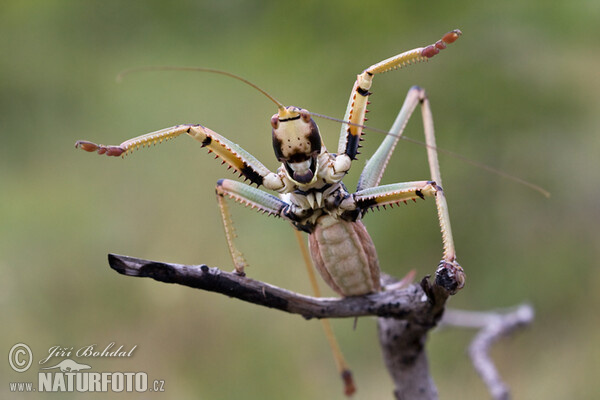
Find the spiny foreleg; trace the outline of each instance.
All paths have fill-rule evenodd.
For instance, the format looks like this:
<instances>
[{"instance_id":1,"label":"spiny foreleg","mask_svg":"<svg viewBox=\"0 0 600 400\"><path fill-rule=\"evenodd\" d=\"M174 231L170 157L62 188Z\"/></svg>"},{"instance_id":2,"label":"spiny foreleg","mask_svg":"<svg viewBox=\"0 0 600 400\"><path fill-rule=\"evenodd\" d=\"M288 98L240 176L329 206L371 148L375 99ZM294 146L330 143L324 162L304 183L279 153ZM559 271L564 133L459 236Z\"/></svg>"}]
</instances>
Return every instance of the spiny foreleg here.
<instances>
[{"instance_id":1,"label":"spiny foreleg","mask_svg":"<svg viewBox=\"0 0 600 400\"><path fill-rule=\"evenodd\" d=\"M157 144L170 139L186 134L198 141L211 153L215 154L216 158L221 158L223 164L227 165L253 184L259 186L263 185L267 188L273 190L281 190L284 186L281 174L272 172L251 154L238 145L219 134L199 124L185 124L164 129L139 136L128 140L118 145L102 145L87 141L77 141L75 146L89 152L95 151L99 154L104 154L108 156L124 156L139 148Z\"/></svg>"},{"instance_id":2,"label":"spiny foreleg","mask_svg":"<svg viewBox=\"0 0 600 400\"><path fill-rule=\"evenodd\" d=\"M448 209L445 196L442 188L434 181L417 181L415 182L409 182L378 186L361 190L354 194L356 205L364 211L375 208L390 206L401 203L420 198L433 197L435 198L442 237L443 247L443 257L437 269L444 268L448 274L456 275L459 283L455 290L461 289L464 285L464 272L462 268L456 260L456 256L450 224ZM433 176L440 177L439 171L432 173Z\"/></svg>"},{"instance_id":3,"label":"spiny foreleg","mask_svg":"<svg viewBox=\"0 0 600 400\"><path fill-rule=\"evenodd\" d=\"M460 30L453 30L445 35L435 43L425 47L421 47L410 50L397 55L370 66L357 76L357 79L353 87L344 117L344 121L349 121L354 125L344 125L342 127L338 144L338 157L350 160L355 159L358 153L359 143L361 139L362 129L361 125L366 121L365 116L367 112L368 99L371 94L370 90L372 83L373 76L417 62L425 61L437 54L440 50L445 49L447 44L453 43L462 34Z\"/></svg>"}]
</instances>

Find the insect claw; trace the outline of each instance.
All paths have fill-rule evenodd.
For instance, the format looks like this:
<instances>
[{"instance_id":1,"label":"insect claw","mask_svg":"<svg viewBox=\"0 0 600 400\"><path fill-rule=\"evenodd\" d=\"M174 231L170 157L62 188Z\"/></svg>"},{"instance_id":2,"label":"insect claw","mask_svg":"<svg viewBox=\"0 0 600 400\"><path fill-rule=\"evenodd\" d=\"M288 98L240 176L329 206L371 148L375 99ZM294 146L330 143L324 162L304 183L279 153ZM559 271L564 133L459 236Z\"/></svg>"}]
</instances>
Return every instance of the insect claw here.
<instances>
[{"instance_id":1,"label":"insect claw","mask_svg":"<svg viewBox=\"0 0 600 400\"><path fill-rule=\"evenodd\" d=\"M353 379L351 371L347 369L345 369L341 374L342 379L344 383L344 391L345 395L349 397L353 395L356 391L356 387Z\"/></svg>"},{"instance_id":2,"label":"insect claw","mask_svg":"<svg viewBox=\"0 0 600 400\"><path fill-rule=\"evenodd\" d=\"M98 150L99 146L96 144L92 142L79 140L75 144L75 148L80 148L88 152L92 152Z\"/></svg>"},{"instance_id":3,"label":"insect claw","mask_svg":"<svg viewBox=\"0 0 600 400\"><path fill-rule=\"evenodd\" d=\"M449 32L444 35L441 40L445 43L450 44L457 40L460 35L462 35L462 33L459 29L455 29L455 30Z\"/></svg>"},{"instance_id":4,"label":"insect claw","mask_svg":"<svg viewBox=\"0 0 600 400\"><path fill-rule=\"evenodd\" d=\"M121 156L124 152L125 154L126 150L118 146L108 146L106 151L106 155L109 156Z\"/></svg>"},{"instance_id":5,"label":"insect claw","mask_svg":"<svg viewBox=\"0 0 600 400\"><path fill-rule=\"evenodd\" d=\"M422 50L421 54L423 57L430 58L434 56L439 53L440 49L433 45L429 45Z\"/></svg>"},{"instance_id":6,"label":"insect claw","mask_svg":"<svg viewBox=\"0 0 600 400\"><path fill-rule=\"evenodd\" d=\"M455 261L441 260L436 271L436 276L435 280L436 284L443 287L452 294L454 294L459 290L463 288L465 284L465 274L463 268Z\"/></svg>"},{"instance_id":7,"label":"insect claw","mask_svg":"<svg viewBox=\"0 0 600 400\"><path fill-rule=\"evenodd\" d=\"M123 148L119 146L109 146L99 145L91 142L85 141L78 141L74 144L76 148L80 148L86 151L90 152L97 151L99 155L105 154L108 156L119 156L127 152L127 149Z\"/></svg>"}]
</instances>

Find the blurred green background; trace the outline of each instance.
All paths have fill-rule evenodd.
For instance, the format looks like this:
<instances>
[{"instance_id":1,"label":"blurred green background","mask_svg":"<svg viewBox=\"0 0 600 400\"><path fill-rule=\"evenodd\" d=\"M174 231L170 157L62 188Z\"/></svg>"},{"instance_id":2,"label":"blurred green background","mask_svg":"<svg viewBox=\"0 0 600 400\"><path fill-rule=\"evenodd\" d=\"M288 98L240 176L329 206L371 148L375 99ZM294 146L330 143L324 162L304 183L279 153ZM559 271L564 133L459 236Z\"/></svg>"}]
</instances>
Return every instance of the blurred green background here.
<instances>
[{"instance_id":1,"label":"blurred green background","mask_svg":"<svg viewBox=\"0 0 600 400\"><path fill-rule=\"evenodd\" d=\"M202 123L240 144L274 170L269 119L276 109L268 100L235 80L200 73L150 72L130 76L118 85L114 76L126 68L155 65L201 66L224 69L248 78L285 103L341 118L356 74L374 62L411 48L432 43L449 30L460 27L464 34L458 42L428 63L379 76L374 81L369 126L386 129L391 125L411 84L426 87L433 107L439 146L540 184L552 193L550 200L527 188L441 154L441 165L460 262L467 272L467 287L450 301L453 307L485 311L531 301L538 313L534 326L496 345L492 354L516 399L592 399L600 393L599 248L600 73L599 33L600 3L596 1L425 2L403 1L346 2L220 1L3 1L0 5L0 277L1 332L0 398L43 398L38 395L9 394L7 382L37 380L37 361L54 345L78 348L89 344L137 346L133 358L90 360L95 371L146 371L150 378L166 381L164 399L276 399L342 398L340 383L319 323L192 289L120 276L109 268L105 256L110 252L166 261L232 268L213 191L216 179L233 176L193 141L183 138L120 160L75 151L72 144L80 138L113 145L131 137L180 123ZM414 267L420 276L433 272L442 252L433 201L366 215L365 222L377 245L383 271L401 276ZM306 294L311 292L290 225L232 205L241 246L250 263L249 276ZM432 332L429 343L430 364L442 399L483 399L488 393L465 355L473 331L450 329ZM391 398L392 385L382 362L373 318L361 318L355 331L352 320L334 321L333 325L359 385L358 399ZM401 142L384 178L384 183L428 178L424 148ZM19 341L30 345L36 357L33 369L21 375L9 369L6 356L11 346ZM345 182L354 188L360 169L382 137L369 132L363 154ZM329 121L318 121L329 149L336 149L339 126ZM160 395L85 394L60 398L154 398ZM408 125L407 136L423 139L419 114Z\"/></svg>"}]
</instances>

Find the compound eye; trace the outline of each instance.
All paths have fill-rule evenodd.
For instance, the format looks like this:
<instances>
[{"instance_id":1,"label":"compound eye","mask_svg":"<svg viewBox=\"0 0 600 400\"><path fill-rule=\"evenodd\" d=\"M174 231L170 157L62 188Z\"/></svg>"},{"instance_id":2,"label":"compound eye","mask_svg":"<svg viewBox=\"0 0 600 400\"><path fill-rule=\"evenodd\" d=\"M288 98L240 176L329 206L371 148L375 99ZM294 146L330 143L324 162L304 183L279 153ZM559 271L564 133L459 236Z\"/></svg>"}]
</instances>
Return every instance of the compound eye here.
<instances>
[{"instance_id":1,"label":"compound eye","mask_svg":"<svg viewBox=\"0 0 600 400\"><path fill-rule=\"evenodd\" d=\"M272 116L271 120L271 124L273 128L273 129L277 129L279 125L279 119L278 114L276 114Z\"/></svg>"},{"instance_id":2,"label":"compound eye","mask_svg":"<svg viewBox=\"0 0 600 400\"><path fill-rule=\"evenodd\" d=\"M311 119L311 117L310 113L306 110L301 110L300 113L300 115L303 121L308 123Z\"/></svg>"}]
</instances>

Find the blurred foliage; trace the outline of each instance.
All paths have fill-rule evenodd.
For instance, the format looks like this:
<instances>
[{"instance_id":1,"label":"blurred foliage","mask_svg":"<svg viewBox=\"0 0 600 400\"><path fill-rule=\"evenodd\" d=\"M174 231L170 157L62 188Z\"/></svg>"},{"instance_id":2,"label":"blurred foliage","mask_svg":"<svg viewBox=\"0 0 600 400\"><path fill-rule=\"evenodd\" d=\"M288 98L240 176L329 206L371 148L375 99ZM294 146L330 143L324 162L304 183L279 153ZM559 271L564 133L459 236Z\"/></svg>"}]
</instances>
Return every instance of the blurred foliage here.
<instances>
[{"instance_id":1,"label":"blurred foliage","mask_svg":"<svg viewBox=\"0 0 600 400\"><path fill-rule=\"evenodd\" d=\"M433 42L449 29L460 28L464 36L432 61L375 78L369 124L384 129L391 124L411 84L427 88L436 122L438 145L542 185L553 194L548 200L527 188L445 156L440 156L459 257L469 276L466 288L451 301L454 307L482 310L532 302L538 314L534 327L496 346L494 356L516 399L591 398L600 391L598 379L599 291L599 223L600 84L598 43L599 1L419 2L397 1L356 2L208 1L132 1L4 0L0 5L0 297L2 325L0 347L5 355L13 343L26 342L38 356L54 345L79 347L93 343L138 346L133 359L92 361L95 369L110 371L147 371L151 379L165 379L168 399L341 398L341 386L318 323L190 289L119 276L107 267L106 254L112 252L146 258L231 268L213 191L215 180L231 175L185 137L119 161L73 150L77 138L115 144L139 134L180 123L199 122L235 140L274 169L268 118L275 110L271 102L234 80L200 73L148 72L129 76L119 85L115 74L127 68L152 65L206 66L239 73L284 102L341 118L355 75L369 65L398 52ZM383 270L399 276L416 267L420 276L433 272L442 251L432 201L369 215L364 219L377 245ZM304 293L310 292L293 233L287 224L232 206L252 277ZM464 354L473 332L447 329L431 334L429 348L432 369L443 399L482 399L488 394ZM355 331L351 320L333 321L360 388L356 398L389 398L392 387L381 360L373 319L361 318ZM387 183L428 177L424 148L401 142L384 178ZM36 380L37 368L18 375L1 362L0 397L8 396L7 381ZM362 163L382 138L369 132L363 155L348 178L349 188L355 185ZM335 150L339 126L329 121L318 121L330 148ZM423 138L418 113L408 125L407 136ZM90 394L62 398L97 398Z\"/></svg>"}]
</instances>

